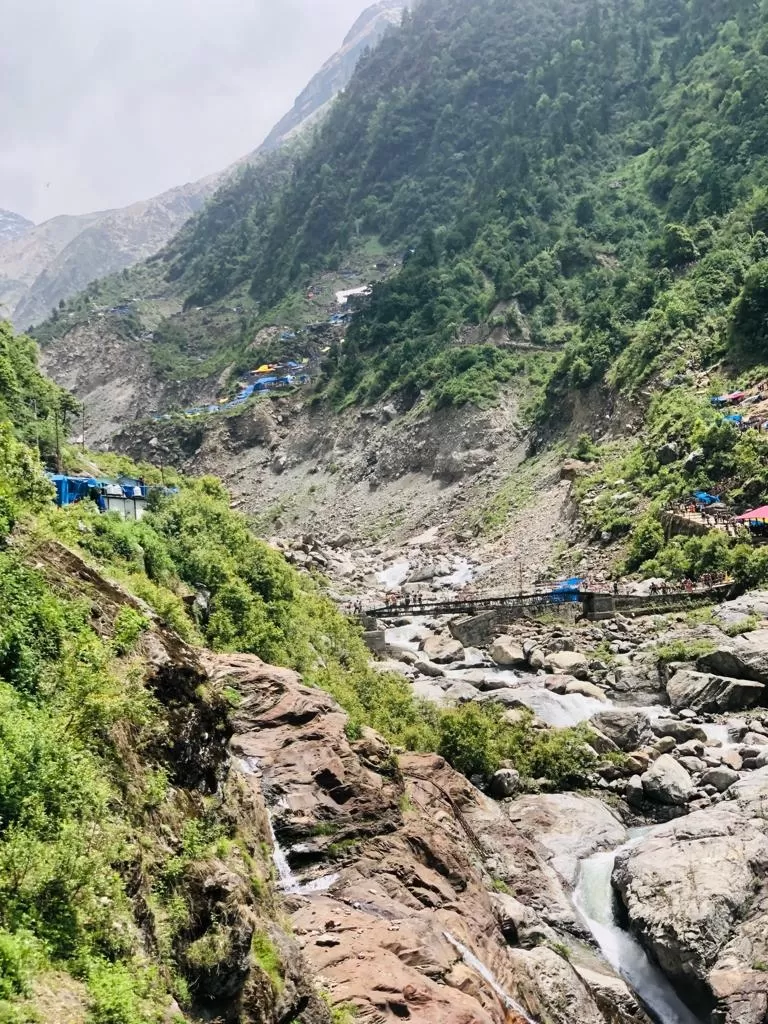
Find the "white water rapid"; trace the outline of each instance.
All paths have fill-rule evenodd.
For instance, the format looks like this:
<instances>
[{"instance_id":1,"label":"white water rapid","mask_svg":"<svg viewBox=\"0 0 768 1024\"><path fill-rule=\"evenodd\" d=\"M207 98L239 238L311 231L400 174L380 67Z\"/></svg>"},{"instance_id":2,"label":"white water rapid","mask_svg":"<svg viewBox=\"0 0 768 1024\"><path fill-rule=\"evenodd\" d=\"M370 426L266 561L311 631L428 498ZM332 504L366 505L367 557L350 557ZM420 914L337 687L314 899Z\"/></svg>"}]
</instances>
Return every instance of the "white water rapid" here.
<instances>
[{"instance_id":1,"label":"white water rapid","mask_svg":"<svg viewBox=\"0 0 768 1024\"><path fill-rule=\"evenodd\" d=\"M650 960L636 939L616 923L615 898L611 880L616 855L620 851L599 853L581 862L578 881L574 896L574 902L584 918L607 961L625 980L659 1024L702 1024L701 1020L684 1005L665 976Z\"/></svg>"},{"instance_id":2,"label":"white water rapid","mask_svg":"<svg viewBox=\"0 0 768 1024\"><path fill-rule=\"evenodd\" d=\"M462 943L447 931L443 933L444 937L462 957L466 965L483 978L498 996L505 1008L513 1011L530 1024L536 1024L526 1012L504 989L488 967L484 964Z\"/></svg>"}]
</instances>

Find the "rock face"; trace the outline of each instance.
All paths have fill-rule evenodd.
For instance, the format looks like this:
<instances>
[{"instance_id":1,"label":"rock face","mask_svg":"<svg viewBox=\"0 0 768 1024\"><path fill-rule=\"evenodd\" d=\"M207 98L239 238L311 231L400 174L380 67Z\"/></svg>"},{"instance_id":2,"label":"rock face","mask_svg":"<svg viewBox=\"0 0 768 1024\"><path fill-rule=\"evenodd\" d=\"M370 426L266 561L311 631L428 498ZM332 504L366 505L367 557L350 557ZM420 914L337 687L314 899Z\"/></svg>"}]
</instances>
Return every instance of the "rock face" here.
<instances>
[{"instance_id":1,"label":"rock face","mask_svg":"<svg viewBox=\"0 0 768 1024\"><path fill-rule=\"evenodd\" d=\"M652 739L650 719L645 712L640 711L616 709L598 713L592 717L591 722L599 732L606 736L622 750L626 752L634 752Z\"/></svg>"},{"instance_id":2,"label":"rock face","mask_svg":"<svg viewBox=\"0 0 768 1024\"><path fill-rule=\"evenodd\" d=\"M345 734L346 717L327 695L302 686L294 673L269 668L254 658L236 657L219 660L218 678L241 693L230 744L253 789L268 796L276 835L293 870L303 874L286 888L286 905L303 951L337 1004L353 1004L359 1018L389 1024L405 1019L424 1024L525 1024L527 1018L561 1024L648 1024L623 983L610 973L583 976L554 949L536 944L558 938L554 928L579 926L561 881L551 867L500 806L484 796L434 755L404 755L396 763L387 744L369 730L354 743ZM587 802L593 820L599 813L613 840L623 841L624 831L598 801ZM514 891L514 899L492 889L496 886Z\"/></svg>"},{"instance_id":3,"label":"rock face","mask_svg":"<svg viewBox=\"0 0 768 1024\"><path fill-rule=\"evenodd\" d=\"M575 883L579 861L595 852L619 846L626 841L626 829L618 818L598 799L572 794L554 794L522 797L506 807L510 818L530 840L542 846L555 869L571 884Z\"/></svg>"},{"instance_id":4,"label":"rock face","mask_svg":"<svg viewBox=\"0 0 768 1024\"><path fill-rule=\"evenodd\" d=\"M749 681L743 677L733 678L685 669L681 669L667 682L667 692L673 709L689 708L694 711L705 712L730 711L743 710L757 706L765 698L765 688L761 682Z\"/></svg>"},{"instance_id":5,"label":"rock face","mask_svg":"<svg viewBox=\"0 0 768 1024\"><path fill-rule=\"evenodd\" d=\"M648 771L641 776L641 780L646 797L653 802L674 806L682 806L687 803L693 790L693 784L690 776L684 767L680 764L669 754L662 754L654 763Z\"/></svg>"},{"instance_id":6,"label":"rock face","mask_svg":"<svg viewBox=\"0 0 768 1024\"><path fill-rule=\"evenodd\" d=\"M724 1024L763 1024L768 1013L768 977L761 967L768 962L768 823L764 810L768 797L768 769L761 770L730 787L726 801L660 827L636 845L618 853L613 878L634 929L668 975L690 996L703 1015L716 1007Z\"/></svg>"}]
</instances>

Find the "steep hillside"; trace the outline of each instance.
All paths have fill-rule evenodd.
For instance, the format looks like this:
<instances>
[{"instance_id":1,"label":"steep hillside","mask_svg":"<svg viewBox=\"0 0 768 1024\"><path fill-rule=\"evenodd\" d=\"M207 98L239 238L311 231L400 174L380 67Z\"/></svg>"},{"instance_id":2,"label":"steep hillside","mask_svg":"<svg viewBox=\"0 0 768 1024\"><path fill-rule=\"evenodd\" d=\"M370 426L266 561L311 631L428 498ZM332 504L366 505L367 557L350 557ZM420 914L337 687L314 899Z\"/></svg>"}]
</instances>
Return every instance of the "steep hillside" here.
<instances>
[{"instance_id":1,"label":"steep hillside","mask_svg":"<svg viewBox=\"0 0 768 1024\"><path fill-rule=\"evenodd\" d=\"M0 244L20 237L34 227L33 223L20 215L14 213L10 211L0 209Z\"/></svg>"},{"instance_id":2,"label":"steep hillside","mask_svg":"<svg viewBox=\"0 0 768 1024\"><path fill-rule=\"evenodd\" d=\"M334 96L346 86L364 49L375 45L388 27L398 22L405 6L403 0L382 0L363 13L338 51L313 78L297 100L293 109L276 125L262 145L224 171L122 209L74 217L59 217L35 227L14 217L13 222L0 219L0 302L20 329L40 322L63 300L77 294L97 278L122 271L159 251L202 206L221 182L238 175L240 171L265 154L274 151L318 119Z\"/></svg>"}]
</instances>

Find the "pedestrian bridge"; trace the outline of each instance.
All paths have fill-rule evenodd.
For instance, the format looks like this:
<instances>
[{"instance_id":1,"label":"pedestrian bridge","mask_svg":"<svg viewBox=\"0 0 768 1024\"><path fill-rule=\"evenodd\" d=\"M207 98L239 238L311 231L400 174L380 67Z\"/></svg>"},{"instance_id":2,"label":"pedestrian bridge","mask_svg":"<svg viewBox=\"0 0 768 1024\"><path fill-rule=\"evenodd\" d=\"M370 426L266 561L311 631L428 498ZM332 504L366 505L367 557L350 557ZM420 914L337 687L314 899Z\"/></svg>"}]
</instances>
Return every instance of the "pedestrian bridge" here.
<instances>
[{"instance_id":1,"label":"pedestrian bridge","mask_svg":"<svg viewBox=\"0 0 768 1024\"><path fill-rule=\"evenodd\" d=\"M366 615L374 618L387 619L405 615L431 617L457 615L472 617L489 612L497 612L501 621L507 617L511 619L546 611L552 611L580 605L579 617L594 621L612 618L615 614L643 615L660 614L718 603L728 596L732 588L730 583L708 589L639 595L626 595L594 591L551 592L524 595L421 600L405 597L396 603L366 610Z\"/></svg>"}]
</instances>

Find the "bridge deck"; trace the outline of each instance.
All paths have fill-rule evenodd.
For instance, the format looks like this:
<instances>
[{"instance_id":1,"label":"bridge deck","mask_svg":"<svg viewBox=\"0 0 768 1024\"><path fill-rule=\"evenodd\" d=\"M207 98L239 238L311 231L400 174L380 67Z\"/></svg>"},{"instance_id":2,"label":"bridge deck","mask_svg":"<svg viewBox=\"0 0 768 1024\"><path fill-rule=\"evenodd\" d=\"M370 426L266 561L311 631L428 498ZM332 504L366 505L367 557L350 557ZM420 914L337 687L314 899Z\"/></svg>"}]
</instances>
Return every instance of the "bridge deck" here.
<instances>
[{"instance_id":1,"label":"bridge deck","mask_svg":"<svg viewBox=\"0 0 768 1024\"><path fill-rule=\"evenodd\" d=\"M503 610L521 610L563 607L579 603L587 609L610 607L614 612L647 610L650 614L692 605L721 602L730 590L730 585L722 585L706 590L670 592L666 594L644 595L616 595L609 592L579 591L559 593L548 593L495 597L462 598L424 601L401 601L396 604L367 610L366 614L379 618L389 618L400 615L431 616L454 615L460 614L474 616L486 611Z\"/></svg>"}]
</instances>

